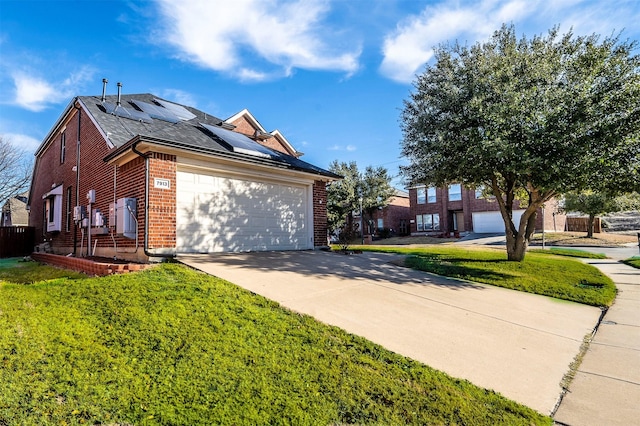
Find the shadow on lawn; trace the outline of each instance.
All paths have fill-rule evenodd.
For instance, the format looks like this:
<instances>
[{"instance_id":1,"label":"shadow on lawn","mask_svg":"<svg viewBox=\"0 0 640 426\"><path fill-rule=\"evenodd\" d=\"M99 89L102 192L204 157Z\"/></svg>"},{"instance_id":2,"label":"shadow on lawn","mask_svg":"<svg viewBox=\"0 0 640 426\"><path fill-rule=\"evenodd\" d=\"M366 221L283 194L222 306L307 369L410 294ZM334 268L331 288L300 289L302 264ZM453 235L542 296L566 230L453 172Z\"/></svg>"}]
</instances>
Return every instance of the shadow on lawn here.
<instances>
[{"instance_id":1,"label":"shadow on lawn","mask_svg":"<svg viewBox=\"0 0 640 426\"><path fill-rule=\"evenodd\" d=\"M498 263L507 262L507 260L498 259L494 260L467 259L465 258L454 258L447 256L409 256L405 262L406 266L416 269L450 277L460 278L473 281L486 282L490 282L515 278L514 275L502 272L498 272L476 267L469 266L468 263ZM463 262L468 264L463 266L454 263Z\"/></svg>"}]
</instances>

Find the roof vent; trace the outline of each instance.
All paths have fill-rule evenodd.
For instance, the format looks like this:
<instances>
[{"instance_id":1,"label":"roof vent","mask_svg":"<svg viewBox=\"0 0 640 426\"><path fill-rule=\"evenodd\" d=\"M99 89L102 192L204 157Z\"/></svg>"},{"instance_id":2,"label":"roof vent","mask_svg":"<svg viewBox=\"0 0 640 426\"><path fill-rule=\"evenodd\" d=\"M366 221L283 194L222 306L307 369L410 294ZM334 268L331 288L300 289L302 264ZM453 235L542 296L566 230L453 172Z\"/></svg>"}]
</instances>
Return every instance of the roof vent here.
<instances>
[{"instance_id":1,"label":"roof vent","mask_svg":"<svg viewBox=\"0 0 640 426\"><path fill-rule=\"evenodd\" d=\"M101 101L102 102L104 103L106 99L106 89L108 81L106 78L103 78L102 81L103 85Z\"/></svg>"},{"instance_id":2,"label":"roof vent","mask_svg":"<svg viewBox=\"0 0 640 426\"><path fill-rule=\"evenodd\" d=\"M116 105L119 107L121 104L121 90L122 84L121 82L117 82L117 100Z\"/></svg>"}]
</instances>

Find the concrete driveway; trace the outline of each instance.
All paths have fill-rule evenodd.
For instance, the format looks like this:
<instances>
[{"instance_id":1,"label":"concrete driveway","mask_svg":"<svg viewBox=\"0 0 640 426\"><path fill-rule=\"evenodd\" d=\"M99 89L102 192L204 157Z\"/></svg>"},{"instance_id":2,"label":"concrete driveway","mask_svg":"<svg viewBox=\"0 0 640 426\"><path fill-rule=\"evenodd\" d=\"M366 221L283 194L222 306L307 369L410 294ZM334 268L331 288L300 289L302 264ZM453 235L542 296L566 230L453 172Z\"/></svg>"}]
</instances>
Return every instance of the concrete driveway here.
<instances>
[{"instance_id":1,"label":"concrete driveway","mask_svg":"<svg viewBox=\"0 0 640 426\"><path fill-rule=\"evenodd\" d=\"M547 415L552 412L562 391L560 382L578 352L584 336L591 332L600 315L600 309L525 293L484 285L453 280L401 267L394 264L400 257L392 254L366 253L349 256L333 252L305 251L202 255L179 255L178 260L195 268L224 279L277 302L295 311L311 315L321 321L365 337L393 351L415 359L455 377L467 379L477 385L491 389Z\"/></svg>"}]
</instances>

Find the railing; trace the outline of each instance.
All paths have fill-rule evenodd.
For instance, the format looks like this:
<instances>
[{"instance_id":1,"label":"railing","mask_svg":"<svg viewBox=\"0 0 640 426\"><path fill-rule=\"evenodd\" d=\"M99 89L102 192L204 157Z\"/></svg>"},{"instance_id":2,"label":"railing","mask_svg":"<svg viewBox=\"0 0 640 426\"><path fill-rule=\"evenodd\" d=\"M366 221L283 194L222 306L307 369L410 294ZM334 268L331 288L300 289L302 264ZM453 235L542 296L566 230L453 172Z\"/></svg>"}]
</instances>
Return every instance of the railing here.
<instances>
[{"instance_id":1,"label":"railing","mask_svg":"<svg viewBox=\"0 0 640 426\"><path fill-rule=\"evenodd\" d=\"M33 250L35 238L35 228L26 226L13 226L11 227L0 227L0 258L24 256L31 254Z\"/></svg>"}]
</instances>

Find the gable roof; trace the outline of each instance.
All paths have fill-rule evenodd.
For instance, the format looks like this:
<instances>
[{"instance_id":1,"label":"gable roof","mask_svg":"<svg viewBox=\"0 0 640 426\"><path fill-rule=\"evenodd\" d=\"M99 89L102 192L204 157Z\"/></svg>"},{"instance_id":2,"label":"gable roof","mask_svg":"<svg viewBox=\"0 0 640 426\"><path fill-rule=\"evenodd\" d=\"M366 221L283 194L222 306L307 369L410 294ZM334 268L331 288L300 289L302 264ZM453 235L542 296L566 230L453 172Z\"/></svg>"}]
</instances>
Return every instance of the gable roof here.
<instances>
[{"instance_id":1,"label":"gable roof","mask_svg":"<svg viewBox=\"0 0 640 426\"><path fill-rule=\"evenodd\" d=\"M226 123L233 125L239 120L243 118L255 128L258 134L262 134L276 137L281 144L295 157L299 157L303 155L303 153L296 150L293 146L278 129L268 132L251 113L248 109L244 109L223 121Z\"/></svg>"},{"instance_id":2,"label":"gable roof","mask_svg":"<svg viewBox=\"0 0 640 426\"><path fill-rule=\"evenodd\" d=\"M2 206L2 216L3 220L0 226L13 225L28 225L29 213L27 209L27 193L21 194L11 198ZM8 219L11 223L5 225L4 221Z\"/></svg>"},{"instance_id":3,"label":"gable roof","mask_svg":"<svg viewBox=\"0 0 640 426\"><path fill-rule=\"evenodd\" d=\"M226 121L192 107L168 101L149 93L121 95L118 107L116 95L106 96L104 103L99 96L79 96L70 103L62 117L38 150L37 155L43 150L49 138L72 111L78 102L113 150L105 157L105 161L112 161L130 150L143 140L154 145L223 157L256 164L300 171L322 176L331 180L342 178L331 172L301 160L294 156L288 155L261 145L236 131L230 139L227 134L229 126ZM234 140L243 137L242 143L247 145L258 144L260 148L244 150L234 149ZM224 132L215 132L211 129L222 129ZM263 155L255 155L256 151L261 151Z\"/></svg>"}]
</instances>

